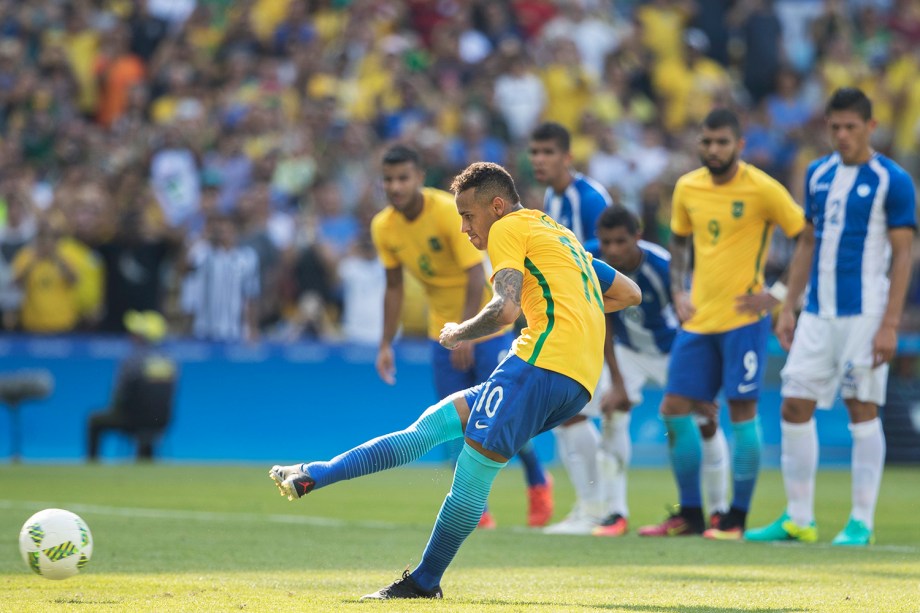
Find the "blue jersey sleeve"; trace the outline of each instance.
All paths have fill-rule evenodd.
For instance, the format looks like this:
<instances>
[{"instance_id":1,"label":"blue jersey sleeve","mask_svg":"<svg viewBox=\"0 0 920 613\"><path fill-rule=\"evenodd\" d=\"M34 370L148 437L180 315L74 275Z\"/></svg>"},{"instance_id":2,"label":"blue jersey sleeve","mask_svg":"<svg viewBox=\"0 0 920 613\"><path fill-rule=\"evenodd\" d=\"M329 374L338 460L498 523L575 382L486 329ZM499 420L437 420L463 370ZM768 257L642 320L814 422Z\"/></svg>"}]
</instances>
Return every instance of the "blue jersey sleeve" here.
<instances>
[{"instance_id":1,"label":"blue jersey sleeve","mask_svg":"<svg viewBox=\"0 0 920 613\"><path fill-rule=\"evenodd\" d=\"M601 292L605 293L613 283L618 273L614 268L598 258L592 258L592 265L600 282Z\"/></svg>"},{"instance_id":2,"label":"blue jersey sleeve","mask_svg":"<svg viewBox=\"0 0 920 613\"><path fill-rule=\"evenodd\" d=\"M597 258L600 254L599 241L596 237L596 230L597 220L609 204L602 194L592 190L588 191L586 190L583 195L582 208L581 207L582 226L585 236L584 248Z\"/></svg>"},{"instance_id":3,"label":"blue jersey sleeve","mask_svg":"<svg viewBox=\"0 0 920 613\"><path fill-rule=\"evenodd\" d=\"M888 228L907 227L917 228L915 188L909 175L901 167L890 173L890 183L885 208L887 219Z\"/></svg>"},{"instance_id":4,"label":"blue jersey sleeve","mask_svg":"<svg viewBox=\"0 0 920 613\"><path fill-rule=\"evenodd\" d=\"M807 221L813 222L813 218L816 212L814 202L814 194L811 189L812 179L817 168L825 158L820 159L812 162L808 167L806 172L804 190L804 215Z\"/></svg>"}]
</instances>

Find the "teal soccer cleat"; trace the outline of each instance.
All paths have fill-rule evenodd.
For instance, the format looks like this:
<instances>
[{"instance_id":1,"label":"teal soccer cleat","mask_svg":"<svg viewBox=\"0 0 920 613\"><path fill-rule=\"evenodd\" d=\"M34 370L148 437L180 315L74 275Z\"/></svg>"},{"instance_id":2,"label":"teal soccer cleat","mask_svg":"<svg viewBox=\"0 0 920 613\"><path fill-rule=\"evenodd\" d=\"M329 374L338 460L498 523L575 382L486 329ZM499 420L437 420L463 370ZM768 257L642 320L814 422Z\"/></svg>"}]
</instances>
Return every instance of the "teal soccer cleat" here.
<instances>
[{"instance_id":1,"label":"teal soccer cleat","mask_svg":"<svg viewBox=\"0 0 920 613\"><path fill-rule=\"evenodd\" d=\"M806 526L799 526L793 522L785 511L778 520L765 526L748 530L744 533L744 540L756 542L768 542L796 540L805 543L815 543L818 538L817 525L813 522Z\"/></svg>"},{"instance_id":2,"label":"teal soccer cleat","mask_svg":"<svg viewBox=\"0 0 920 613\"><path fill-rule=\"evenodd\" d=\"M841 546L867 546L874 543L874 535L864 522L850 517L846 525L835 537L832 542L832 545Z\"/></svg>"}]
</instances>

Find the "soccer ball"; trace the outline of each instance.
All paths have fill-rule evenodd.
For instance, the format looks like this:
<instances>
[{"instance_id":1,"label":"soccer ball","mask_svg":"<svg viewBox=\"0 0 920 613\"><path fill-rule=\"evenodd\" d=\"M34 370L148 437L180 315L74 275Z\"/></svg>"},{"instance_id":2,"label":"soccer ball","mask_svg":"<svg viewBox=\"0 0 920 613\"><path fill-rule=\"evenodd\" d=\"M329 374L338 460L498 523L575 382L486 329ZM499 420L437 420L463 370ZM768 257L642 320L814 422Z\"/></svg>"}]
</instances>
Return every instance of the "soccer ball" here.
<instances>
[{"instance_id":1,"label":"soccer ball","mask_svg":"<svg viewBox=\"0 0 920 613\"><path fill-rule=\"evenodd\" d=\"M54 508L42 510L30 517L22 527L19 538L20 551L24 561L36 573L48 579L60 580L76 575L90 560L93 548L92 536L88 526L80 517L70 511Z\"/></svg>"}]
</instances>

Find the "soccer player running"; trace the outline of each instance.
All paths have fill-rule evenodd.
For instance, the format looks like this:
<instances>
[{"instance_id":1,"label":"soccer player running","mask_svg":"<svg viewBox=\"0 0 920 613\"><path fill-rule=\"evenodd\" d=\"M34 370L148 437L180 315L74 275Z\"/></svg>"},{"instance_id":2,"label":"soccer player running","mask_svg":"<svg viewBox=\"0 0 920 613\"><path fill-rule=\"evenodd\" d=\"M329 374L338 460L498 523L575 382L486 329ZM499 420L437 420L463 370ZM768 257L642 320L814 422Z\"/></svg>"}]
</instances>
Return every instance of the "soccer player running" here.
<instances>
[{"instance_id":1,"label":"soccer player running","mask_svg":"<svg viewBox=\"0 0 920 613\"><path fill-rule=\"evenodd\" d=\"M833 93L826 106L825 117L834 152L812 162L807 171L805 210L808 223L799 240L790 267L787 296L777 320L776 332L782 346L790 352L782 372L781 469L788 501L781 518L764 527L746 531L746 541L796 540L813 543L818 537L814 516L814 495L818 458L818 442L814 415L816 407L830 408L839 389L850 416L852 440L852 509L846 526L833 538L832 545L865 546L873 542L874 515L885 457L885 442L877 407L885 401L889 362L896 352L898 331L911 271L911 246L917 225L915 188L909 175L896 163L872 149L870 142L876 124L870 99L858 88L842 88ZM795 310L804 292L804 308L796 326Z\"/></svg>"},{"instance_id":2,"label":"soccer player running","mask_svg":"<svg viewBox=\"0 0 920 613\"><path fill-rule=\"evenodd\" d=\"M384 303L384 329L376 361L377 374L388 384L395 384L396 369L392 344L398 330L403 298L403 269L418 279L424 289L428 303L428 333L431 340L434 384L437 398L442 398L485 380L509 350L513 337L512 328L508 326L476 341L462 343L452 352L438 344L439 333L445 322L469 319L491 299L491 291L486 282L483 264L485 255L459 233L460 222L452 194L424 186L424 174L417 151L402 145L394 145L385 152L382 162L383 185L389 204L373 218L371 225L372 238L386 271L386 287ZM519 452L528 485L528 525L543 526L549 521L553 511L551 483L530 443ZM496 522L486 509L480 525L484 528L495 528Z\"/></svg>"},{"instance_id":3,"label":"soccer player running","mask_svg":"<svg viewBox=\"0 0 920 613\"><path fill-rule=\"evenodd\" d=\"M529 324L516 339L509 354L485 382L449 396L427 410L408 429L376 438L327 462L274 466L269 474L291 501L319 487L411 462L438 444L465 437L465 443L456 466L452 486L444 501L418 568L365 599L442 598L440 579L466 537L475 529L496 474L528 440L576 415L590 398L602 371L605 313L640 303L641 292L634 282L584 251L573 234L540 211L524 209L511 176L499 165L475 162L454 179L452 186L463 229L475 247L487 250L493 269L493 298L477 315L461 323L447 322L440 332L439 343L448 348L493 334L515 321L522 312Z\"/></svg>"},{"instance_id":4,"label":"soccer player running","mask_svg":"<svg viewBox=\"0 0 920 613\"><path fill-rule=\"evenodd\" d=\"M662 386L666 384L669 355L679 324L671 299L669 271L671 257L666 249L641 239L640 222L634 214L620 205L604 209L597 223L596 234L604 261L636 282L643 294L643 303L608 315L608 333L613 333L605 345L605 358L608 368L602 376L594 397L582 413L595 416L602 412L601 440L596 455L598 464L595 497L601 501L604 521L592 531L593 535L614 537L624 535L628 530L627 471L631 458L631 442L629 434L630 409L642 403L642 389L650 380ZM705 505L710 513L727 512L728 450L725 436L715 420L698 416L702 441L702 480Z\"/></svg>"},{"instance_id":5,"label":"soccer player running","mask_svg":"<svg viewBox=\"0 0 920 613\"><path fill-rule=\"evenodd\" d=\"M604 187L593 179L572 170L571 139L569 131L559 123L547 122L536 127L530 136L529 157L537 181L546 185L543 207L550 217L573 232L585 249L595 257L599 256L598 243L595 233L597 219L606 208L612 204L612 199ZM601 524L603 517L600 508L596 456L601 435L588 416L597 414L596 408L588 415L580 414L554 430L558 452L575 490L577 502L575 509L563 520L546 528L546 532L552 534L590 534L593 528Z\"/></svg>"},{"instance_id":6,"label":"soccer player running","mask_svg":"<svg viewBox=\"0 0 920 613\"><path fill-rule=\"evenodd\" d=\"M698 534L715 539L741 539L759 470L762 437L757 415L757 402L763 379L767 341L770 330L769 310L780 303L778 299L764 290L763 272L774 225L778 225L789 238L800 234L805 224L803 212L783 186L761 171L739 159L744 144L737 115L727 109L712 110L702 122L698 152L704 167L683 175L676 184L672 199L670 280L673 301L682 325L672 346L666 390L660 410L668 436L670 461L679 491L680 510L661 524L640 528L639 536L670 536ZM732 458L733 498L728 513L718 517L718 524L705 530L700 491L701 440L693 413L696 407L711 406L721 388L728 403L734 438ZM691 262L688 247L692 238L694 268L690 294L685 290Z\"/></svg>"}]
</instances>

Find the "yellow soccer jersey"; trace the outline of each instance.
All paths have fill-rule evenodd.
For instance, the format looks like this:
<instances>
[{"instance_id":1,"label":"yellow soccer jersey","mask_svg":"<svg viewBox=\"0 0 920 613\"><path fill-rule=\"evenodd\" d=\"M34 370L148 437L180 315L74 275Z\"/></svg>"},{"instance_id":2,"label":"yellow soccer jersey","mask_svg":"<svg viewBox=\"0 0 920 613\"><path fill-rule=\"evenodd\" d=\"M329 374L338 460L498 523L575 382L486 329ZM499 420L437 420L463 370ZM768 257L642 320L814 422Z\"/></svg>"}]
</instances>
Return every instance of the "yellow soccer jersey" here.
<instances>
[{"instance_id":1,"label":"yellow soccer jersey","mask_svg":"<svg viewBox=\"0 0 920 613\"><path fill-rule=\"evenodd\" d=\"M484 261L484 254L475 248L461 231L461 221L452 194L437 189L425 188L423 210L418 217L411 221L389 205L374 217L371 224L372 237L380 258L385 268L403 267L422 283L428 302L428 336L438 340L443 325L449 321L462 322L467 282L466 270ZM491 288L487 286L484 291L482 307L492 298Z\"/></svg>"},{"instance_id":2,"label":"yellow soccer jersey","mask_svg":"<svg viewBox=\"0 0 920 613\"><path fill-rule=\"evenodd\" d=\"M788 237L795 236L805 227L804 213L784 187L761 170L742 162L731 181L723 185L714 184L708 169L704 167L683 175L676 184L673 197L671 227L673 233L682 236L693 235L694 265L691 299L696 311L693 317L682 325L685 330L697 333L720 333L758 321L761 316L738 313L735 303L737 296L761 291L764 280L763 273L774 225L778 225Z\"/></svg>"},{"instance_id":3,"label":"yellow soccer jersey","mask_svg":"<svg viewBox=\"0 0 920 613\"><path fill-rule=\"evenodd\" d=\"M511 350L517 357L539 367L566 375L577 381L593 394L602 369L605 320L600 286L588 254L571 231L558 224L542 211L524 209L506 215L491 227L488 242L488 253L494 270L512 269L521 271L524 275L521 299L521 306L528 325L514 342Z\"/></svg>"}]
</instances>

